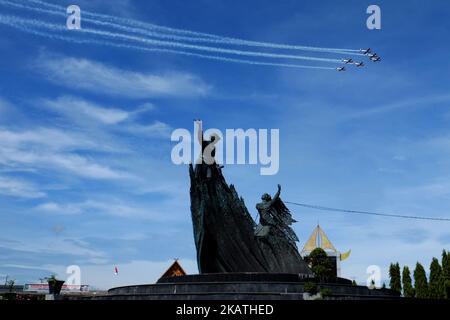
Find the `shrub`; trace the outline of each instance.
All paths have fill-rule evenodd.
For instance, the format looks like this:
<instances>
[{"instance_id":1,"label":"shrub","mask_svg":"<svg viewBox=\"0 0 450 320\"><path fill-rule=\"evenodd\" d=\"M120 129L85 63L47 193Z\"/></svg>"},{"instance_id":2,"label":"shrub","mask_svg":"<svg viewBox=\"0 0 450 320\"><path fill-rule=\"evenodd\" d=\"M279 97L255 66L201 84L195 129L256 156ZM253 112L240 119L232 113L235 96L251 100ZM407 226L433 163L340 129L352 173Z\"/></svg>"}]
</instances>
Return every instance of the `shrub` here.
<instances>
[{"instance_id":1,"label":"shrub","mask_svg":"<svg viewBox=\"0 0 450 320\"><path fill-rule=\"evenodd\" d=\"M313 295L317 294L318 290L318 287L316 283L312 282L306 282L304 285L304 291L312 295Z\"/></svg>"}]
</instances>

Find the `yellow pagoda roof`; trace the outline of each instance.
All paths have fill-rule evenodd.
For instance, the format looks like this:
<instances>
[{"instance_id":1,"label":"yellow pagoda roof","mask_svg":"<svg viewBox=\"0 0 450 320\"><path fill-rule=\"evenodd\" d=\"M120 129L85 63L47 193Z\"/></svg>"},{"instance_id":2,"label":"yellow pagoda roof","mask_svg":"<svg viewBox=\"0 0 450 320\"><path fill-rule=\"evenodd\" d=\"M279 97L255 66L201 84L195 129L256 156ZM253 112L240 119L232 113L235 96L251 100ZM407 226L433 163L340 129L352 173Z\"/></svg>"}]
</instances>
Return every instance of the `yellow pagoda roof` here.
<instances>
[{"instance_id":1,"label":"yellow pagoda roof","mask_svg":"<svg viewBox=\"0 0 450 320\"><path fill-rule=\"evenodd\" d=\"M313 232L305 244L302 251L302 255L306 253L310 253L312 251L317 248L321 248L325 250L329 250L335 253L337 253L338 252L325 233L321 228L320 225L316 225L318 226L313 230Z\"/></svg>"}]
</instances>

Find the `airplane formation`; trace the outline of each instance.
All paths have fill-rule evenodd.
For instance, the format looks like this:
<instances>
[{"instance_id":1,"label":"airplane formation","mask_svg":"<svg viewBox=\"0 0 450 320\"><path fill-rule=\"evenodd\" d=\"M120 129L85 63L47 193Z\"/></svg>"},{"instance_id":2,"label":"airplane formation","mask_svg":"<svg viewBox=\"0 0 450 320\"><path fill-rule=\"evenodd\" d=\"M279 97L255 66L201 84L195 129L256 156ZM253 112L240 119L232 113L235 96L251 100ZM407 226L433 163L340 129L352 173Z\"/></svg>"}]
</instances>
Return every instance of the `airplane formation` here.
<instances>
[{"instance_id":1,"label":"airplane formation","mask_svg":"<svg viewBox=\"0 0 450 320\"><path fill-rule=\"evenodd\" d=\"M370 61L374 62L378 62L381 61L381 57L377 55L377 53L372 52L372 48L368 48L366 49L360 49L360 53L368 57ZM354 60L350 58L351 59L342 59L341 61L345 64L352 64L356 66L357 67L363 67L365 63L361 62L355 61ZM338 72L346 71L346 70L345 66L336 68Z\"/></svg>"},{"instance_id":2,"label":"airplane formation","mask_svg":"<svg viewBox=\"0 0 450 320\"><path fill-rule=\"evenodd\" d=\"M86 43L138 51L167 53L225 62L230 62L256 66L264 66L339 71L345 71L349 65L363 67L364 63L350 58L342 59L338 57L319 57L312 54L320 52L330 54L366 56L373 62L378 62L382 59L370 49L353 49L316 47L246 40L199 32L186 29L177 29L169 27L145 23L141 21L126 19L93 12L89 12L90 23L98 25L99 29L85 28L83 34L83 39L75 38L65 32L58 34L65 29L58 24L32 19L19 15L8 15L0 14L0 26L5 25L35 35L47 38L82 44ZM66 8L39 0L29 0L11 1L0 0L0 7L5 6L10 8L42 13L58 16L66 16ZM277 59L290 59L338 64L340 67L323 65L301 64L281 61ZM286 54L285 49L311 52L310 55ZM271 52L243 49L247 47L271 49ZM33 5L25 5L29 1L33 2Z\"/></svg>"}]
</instances>

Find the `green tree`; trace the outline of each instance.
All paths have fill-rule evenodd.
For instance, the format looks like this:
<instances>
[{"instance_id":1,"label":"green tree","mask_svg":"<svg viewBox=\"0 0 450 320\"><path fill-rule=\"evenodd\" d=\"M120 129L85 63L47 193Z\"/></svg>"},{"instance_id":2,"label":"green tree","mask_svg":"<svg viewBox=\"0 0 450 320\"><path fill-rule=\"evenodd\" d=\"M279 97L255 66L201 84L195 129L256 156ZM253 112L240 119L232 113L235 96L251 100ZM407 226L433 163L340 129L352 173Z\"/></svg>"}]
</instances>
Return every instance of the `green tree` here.
<instances>
[{"instance_id":1,"label":"green tree","mask_svg":"<svg viewBox=\"0 0 450 320\"><path fill-rule=\"evenodd\" d=\"M442 296L446 298L446 299L450 299L450 253L445 250L443 250L442 257L442 268L441 283L442 289L441 287L442 292Z\"/></svg>"},{"instance_id":2,"label":"green tree","mask_svg":"<svg viewBox=\"0 0 450 320\"><path fill-rule=\"evenodd\" d=\"M414 275L416 298L418 298L425 299L429 297L429 293L427 280L425 271L422 265L418 262L417 261L416 267L414 271Z\"/></svg>"},{"instance_id":3,"label":"green tree","mask_svg":"<svg viewBox=\"0 0 450 320\"><path fill-rule=\"evenodd\" d=\"M335 277L335 275L333 272L333 267L332 263L327 254L322 248L316 248L309 255L306 260L308 264L309 264L314 275L322 281L326 280L324 279Z\"/></svg>"},{"instance_id":4,"label":"green tree","mask_svg":"<svg viewBox=\"0 0 450 320\"><path fill-rule=\"evenodd\" d=\"M410 271L408 266L404 266L403 268L402 275L403 295L405 297L409 298L413 298L415 295L414 289L412 285L412 281Z\"/></svg>"},{"instance_id":5,"label":"green tree","mask_svg":"<svg viewBox=\"0 0 450 320\"><path fill-rule=\"evenodd\" d=\"M433 257L430 267L429 293L429 297L433 299L439 299L443 297L442 282L442 269L440 264L439 263L438 259Z\"/></svg>"},{"instance_id":6,"label":"green tree","mask_svg":"<svg viewBox=\"0 0 450 320\"><path fill-rule=\"evenodd\" d=\"M402 287L401 289L401 284L400 267L398 263L394 264L391 264L389 270L390 284L390 288L395 291L399 293L401 293Z\"/></svg>"},{"instance_id":7,"label":"green tree","mask_svg":"<svg viewBox=\"0 0 450 320\"><path fill-rule=\"evenodd\" d=\"M9 293L12 293L14 290L15 280L8 280L6 285L8 286Z\"/></svg>"}]
</instances>

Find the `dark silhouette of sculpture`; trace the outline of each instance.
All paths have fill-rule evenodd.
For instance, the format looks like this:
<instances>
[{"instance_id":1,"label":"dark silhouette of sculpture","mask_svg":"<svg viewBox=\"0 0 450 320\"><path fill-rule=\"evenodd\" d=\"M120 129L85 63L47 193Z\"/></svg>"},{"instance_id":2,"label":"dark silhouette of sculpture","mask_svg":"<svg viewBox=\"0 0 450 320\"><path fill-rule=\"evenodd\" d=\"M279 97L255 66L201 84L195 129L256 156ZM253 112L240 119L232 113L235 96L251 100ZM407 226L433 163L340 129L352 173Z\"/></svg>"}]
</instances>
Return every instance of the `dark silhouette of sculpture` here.
<instances>
[{"instance_id":1,"label":"dark silhouette of sculpture","mask_svg":"<svg viewBox=\"0 0 450 320\"><path fill-rule=\"evenodd\" d=\"M258 204L258 210L261 216L259 228L266 228L266 234L259 233L256 224L251 217L246 207L243 199L239 197L233 185L228 186L219 166L202 163L189 167L191 185L190 192L192 217L199 273L208 273L252 272L293 273L311 275L311 271L301 257L295 245L297 238L289 225L294 222L288 210L279 197L279 192L275 195L273 200L267 195L262 203ZM210 169L210 175L206 173Z\"/></svg>"},{"instance_id":2,"label":"dark silhouette of sculpture","mask_svg":"<svg viewBox=\"0 0 450 320\"><path fill-rule=\"evenodd\" d=\"M214 134L209 137L209 140L205 139L202 126L202 120L194 120L198 127L197 138L199 143L201 147L201 153L197 162L199 164L207 164L202 167L206 172L207 178L211 178L212 174L212 166L217 166L215 159L215 144L219 143L220 138L218 135Z\"/></svg>"},{"instance_id":3,"label":"dark silhouette of sculpture","mask_svg":"<svg viewBox=\"0 0 450 320\"><path fill-rule=\"evenodd\" d=\"M201 156L200 154L201 159L200 163L205 163L210 165L215 164L215 144L220 140L219 136L215 134L211 135L210 140L205 139L203 130L202 125L202 120L195 120L198 126L197 138L199 143L201 146Z\"/></svg>"},{"instance_id":4,"label":"dark silhouette of sculpture","mask_svg":"<svg viewBox=\"0 0 450 320\"><path fill-rule=\"evenodd\" d=\"M297 250L296 242L298 239L294 231L290 227L291 224L297 222L292 217L289 210L280 199L281 186L278 184L278 190L272 200L270 195L266 193L261 196L262 202L257 204L256 207L260 216L260 223L255 230L255 235L259 237L266 237L270 235L287 239L292 246Z\"/></svg>"}]
</instances>

